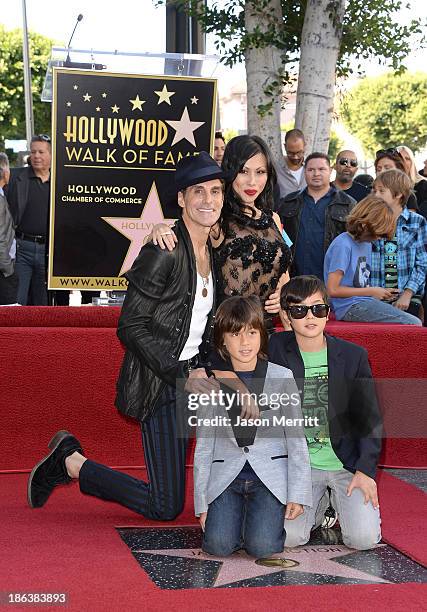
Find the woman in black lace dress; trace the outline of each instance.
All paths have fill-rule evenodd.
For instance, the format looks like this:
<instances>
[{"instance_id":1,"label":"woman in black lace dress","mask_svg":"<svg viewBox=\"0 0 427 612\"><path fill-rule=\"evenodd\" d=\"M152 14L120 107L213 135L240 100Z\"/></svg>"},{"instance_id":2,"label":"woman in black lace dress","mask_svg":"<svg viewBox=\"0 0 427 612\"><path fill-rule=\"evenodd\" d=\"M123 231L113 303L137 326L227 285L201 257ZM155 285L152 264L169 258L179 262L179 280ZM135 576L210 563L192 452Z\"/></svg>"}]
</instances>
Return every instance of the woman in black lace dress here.
<instances>
[{"instance_id":1,"label":"woman in black lace dress","mask_svg":"<svg viewBox=\"0 0 427 612\"><path fill-rule=\"evenodd\" d=\"M215 266L217 281L217 305L224 299L232 295L248 296L256 294L263 304L267 326L272 327L272 318L279 310L280 287L289 279L288 270L290 266L291 256L290 250L283 238L279 216L272 211L273 199L273 190L276 180L276 176L270 152L264 141L257 136L235 136L226 146L222 165L228 176L225 189L225 197L221 222L211 230L211 239L214 249ZM176 240L175 236L168 226L161 224L153 228L153 241L161 247L173 248Z\"/></svg>"}]
</instances>

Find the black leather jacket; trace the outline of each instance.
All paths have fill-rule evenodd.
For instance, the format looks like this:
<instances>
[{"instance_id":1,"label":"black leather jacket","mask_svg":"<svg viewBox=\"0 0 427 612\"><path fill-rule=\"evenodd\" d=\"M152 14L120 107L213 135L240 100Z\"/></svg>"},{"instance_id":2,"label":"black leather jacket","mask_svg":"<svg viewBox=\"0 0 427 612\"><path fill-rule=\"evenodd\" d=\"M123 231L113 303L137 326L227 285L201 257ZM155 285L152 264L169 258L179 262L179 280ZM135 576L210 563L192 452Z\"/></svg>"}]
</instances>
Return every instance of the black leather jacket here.
<instances>
[{"instance_id":1,"label":"black leather jacket","mask_svg":"<svg viewBox=\"0 0 427 612\"><path fill-rule=\"evenodd\" d=\"M155 410L157 402L166 384L176 387L177 380L185 378L187 374L183 363L177 360L188 338L197 282L196 262L189 234L183 222L179 220L173 227L179 241L173 251L162 250L151 242L143 247L132 268L126 275L129 284L118 325L117 335L127 349L117 383L116 405L120 412L141 421L147 419ZM204 333L202 343L199 350L202 361L206 361L209 353L215 308L214 302ZM213 262L211 247L209 243L210 255Z\"/></svg>"},{"instance_id":2,"label":"black leather jacket","mask_svg":"<svg viewBox=\"0 0 427 612\"><path fill-rule=\"evenodd\" d=\"M325 218L324 253L335 238L346 230L346 218L356 203L352 197L340 190L337 189L326 209ZM291 249L294 256L298 238L302 207L303 207L303 192L295 192L281 199L276 206L276 210L280 217L282 223L286 232L293 243Z\"/></svg>"}]
</instances>

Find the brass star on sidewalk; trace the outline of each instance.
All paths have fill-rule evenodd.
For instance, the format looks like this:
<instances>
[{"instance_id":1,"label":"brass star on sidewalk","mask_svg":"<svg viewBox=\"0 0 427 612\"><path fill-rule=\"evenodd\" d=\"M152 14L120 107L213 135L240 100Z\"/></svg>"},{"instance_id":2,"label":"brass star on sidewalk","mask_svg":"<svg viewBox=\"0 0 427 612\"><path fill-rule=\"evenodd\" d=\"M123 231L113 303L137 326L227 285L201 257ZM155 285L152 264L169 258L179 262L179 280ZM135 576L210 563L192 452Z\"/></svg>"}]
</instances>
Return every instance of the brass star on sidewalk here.
<instances>
[{"instance_id":1,"label":"brass star on sidewalk","mask_svg":"<svg viewBox=\"0 0 427 612\"><path fill-rule=\"evenodd\" d=\"M118 112L120 108L121 107L118 107L115 103L115 105L111 107L113 113L118 113Z\"/></svg>"},{"instance_id":2,"label":"brass star on sidewalk","mask_svg":"<svg viewBox=\"0 0 427 612\"><path fill-rule=\"evenodd\" d=\"M180 120L176 121L166 120L166 121L176 132L171 146L173 146L185 138L189 143L196 147L196 145L193 132L204 124L206 122L191 121L189 115L187 107L185 107L182 115Z\"/></svg>"},{"instance_id":3,"label":"brass star on sidewalk","mask_svg":"<svg viewBox=\"0 0 427 612\"><path fill-rule=\"evenodd\" d=\"M137 109L142 111L142 106L145 102L145 101L140 99L138 94L134 100L132 100L132 99L128 101L132 104L132 111Z\"/></svg>"},{"instance_id":4,"label":"brass star on sidewalk","mask_svg":"<svg viewBox=\"0 0 427 612\"><path fill-rule=\"evenodd\" d=\"M171 96L175 95L176 92L169 91L168 92L167 87L165 83L161 91L155 91L154 93L159 96L158 105L162 103L162 102L166 102L169 105L171 105L170 98Z\"/></svg>"}]
</instances>

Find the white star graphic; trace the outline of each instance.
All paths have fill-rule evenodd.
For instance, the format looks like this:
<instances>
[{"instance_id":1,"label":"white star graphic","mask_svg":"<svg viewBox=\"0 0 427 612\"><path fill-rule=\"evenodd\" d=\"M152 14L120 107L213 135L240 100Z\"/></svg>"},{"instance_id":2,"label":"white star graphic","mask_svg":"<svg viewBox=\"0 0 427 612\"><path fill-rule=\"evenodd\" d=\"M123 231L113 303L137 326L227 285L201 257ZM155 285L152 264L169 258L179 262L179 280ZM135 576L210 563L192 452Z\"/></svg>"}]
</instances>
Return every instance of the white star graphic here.
<instances>
[{"instance_id":1,"label":"white star graphic","mask_svg":"<svg viewBox=\"0 0 427 612\"><path fill-rule=\"evenodd\" d=\"M121 107L118 107L115 103L115 105L111 107L113 113L118 113L118 112L120 108Z\"/></svg>"},{"instance_id":2,"label":"white star graphic","mask_svg":"<svg viewBox=\"0 0 427 612\"><path fill-rule=\"evenodd\" d=\"M66 103L67 107L70 107L71 106L71 102L69 101Z\"/></svg>"},{"instance_id":3,"label":"white star graphic","mask_svg":"<svg viewBox=\"0 0 427 612\"><path fill-rule=\"evenodd\" d=\"M78 85L74 84L73 87L74 90L77 90L78 89Z\"/></svg>"},{"instance_id":4,"label":"white star graphic","mask_svg":"<svg viewBox=\"0 0 427 612\"><path fill-rule=\"evenodd\" d=\"M138 94L134 100L129 100L129 101L132 105L132 109L130 110L134 110L138 109L142 111L142 105L146 102L139 98L139 96Z\"/></svg>"},{"instance_id":5,"label":"white star graphic","mask_svg":"<svg viewBox=\"0 0 427 612\"><path fill-rule=\"evenodd\" d=\"M90 101L92 96L87 93L83 96L83 100L88 102Z\"/></svg>"},{"instance_id":6,"label":"white star graphic","mask_svg":"<svg viewBox=\"0 0 427 612\"><path fill-rule=\"evenodd\" d=\"M162 102L166 102L169 105L171 105L170 97L174 95L175 95L176 92L169 91L168 92L167 87L165 83L161 91L155 91L154 93L159 96L158 105L162 103Z\"/></svg>"},{"instance_id":7,"label":"white star graphic","mask_svg":"<svg viewBox=\"0 0 427 612\"><path fill-rule=\"evenodd\" d=\"M105 93L102 93L102 97L105 98L107 97L107 93L103 92Z\"/></svg>"},{"instance_id":8,"label":"white star graphic","mask_svg":"<svg viewBox=\"0 0 427 612\"><path fill-rule=\"evenodd\" d=\"M268 566L258 565L255 560L243 551L239 551L227 558L210 556L199 549L134 550L145 554L160 555L195 559L205 561L216 561L222 563L213 586L218 587L270 574L284 571L291 572L320 574L370 582L385 584L390 582L375 575L367 573L340 563L336 563L333 559L351 555L354 551L342 545L326 545L307 545L291 549L285 549L283 553L274 554L268 559L286 559L298 562L297 566L288 568L281 566ZM375 547L387 546L383 544Z\"/></svg>"},{"instance_id":9,"label":"white star graphic","mask_svg":"<svg viewBox=\"0 0 427 612\"><path fill-rule=\"evenodd\" d=\"M180 120L176 121L166 120L166 121L176 132L173 140L171 146L173 146L182 140L185 139L191 144L195 147L196 145L193 132L206 122L191 121L189 115L187 107L185 107L182 115Z\"/></svg>"},{"instance_id":10,"label":"white star graphic","mask_svg":"<svg viewBox=\"0 0 427 612\"><path fill-rule=\"evenodd\" d=\"M190 99L192 104L197 104L199 99L196 97L194 96Z\"/></svg>"},{"instance_id":11,"label":"white star graphic","mask_svg":"<svg viewBox=\"0 0 427 612\"><path fill-rule=\"evenodd\" d=\"M101 109L98 105L98 107L96 107L96 111L99 112L101 111Z\"/></svg>"},{"instance_id":12,"label":"white star graphic","mask_svg":"<svg viewBox=\"0 0 427 612\"><path fill-rule=\"evenodd\" d=\"M145 237L151 232L155 224L162 223L172 224L175 220L164 217L155 182L154 181L140 216L135 218L105 217L100 217L131 241L129 248L120 270L119 276L129 270L140 251Z\"/></svg>"}]
</instances>

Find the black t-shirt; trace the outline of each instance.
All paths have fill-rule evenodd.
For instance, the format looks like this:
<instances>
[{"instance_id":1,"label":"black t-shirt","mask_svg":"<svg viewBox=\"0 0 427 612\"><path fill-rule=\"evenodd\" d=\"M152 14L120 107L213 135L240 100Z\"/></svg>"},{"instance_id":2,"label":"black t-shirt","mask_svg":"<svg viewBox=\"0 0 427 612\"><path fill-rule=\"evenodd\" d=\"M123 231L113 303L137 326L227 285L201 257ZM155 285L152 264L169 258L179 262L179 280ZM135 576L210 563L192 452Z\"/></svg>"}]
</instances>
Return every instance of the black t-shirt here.
<instances>
[{"instance_id":1,"label":"black t-shirt","mask_svg":"<svg viewBox=\"0 0 427 612\"><path fill-rule=\"evenodd\" d=\"M370 189L359 183L355 180L352 184L350 188L342 191L354 198L358 202L365 198L370 193Z\"/></svg>"},{"instance_id":2,"label":"black t-shirt","mask_svg":"<svg viewBox=\"0 0 427 612\"><path fill-rule=\"evenodd\" d=\"M29 183L28 198L25 210L18 229L26 234L46 236L48 229L49 208L50 194L50 179L44 182L31 171Z\"/></svg>"}]
</instances>

